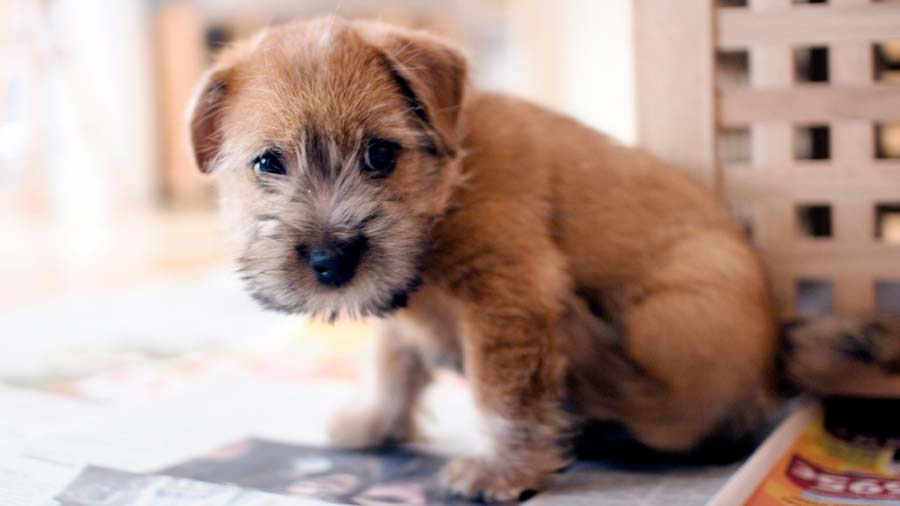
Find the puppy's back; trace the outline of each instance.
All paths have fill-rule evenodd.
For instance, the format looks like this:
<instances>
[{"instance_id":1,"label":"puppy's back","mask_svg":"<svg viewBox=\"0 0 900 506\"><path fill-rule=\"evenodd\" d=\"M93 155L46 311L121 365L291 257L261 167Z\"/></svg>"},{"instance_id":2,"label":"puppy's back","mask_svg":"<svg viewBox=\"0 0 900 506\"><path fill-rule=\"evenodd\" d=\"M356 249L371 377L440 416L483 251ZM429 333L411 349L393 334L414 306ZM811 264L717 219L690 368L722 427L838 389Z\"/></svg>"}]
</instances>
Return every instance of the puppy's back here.
<instances>
[{"instance_id":1,"label":"puppy's back","mask_svg":"<svg viewBox=\"0 0 900 506\"><path fill-rule=\"evenodd\" d=\"M740 238L740 228L729 216L712 193L675 168L639 150L618 144L608 137L570 118L521 100L499 94L475 93L466 103L463 116L464 169L470 182L461 196L467 204L508 199L527 204L527 210L547 222L547 230L568 258L575 273L611 285L634 279L678 240L703 231L714 230Z\"/></svg>"}]
</instances>

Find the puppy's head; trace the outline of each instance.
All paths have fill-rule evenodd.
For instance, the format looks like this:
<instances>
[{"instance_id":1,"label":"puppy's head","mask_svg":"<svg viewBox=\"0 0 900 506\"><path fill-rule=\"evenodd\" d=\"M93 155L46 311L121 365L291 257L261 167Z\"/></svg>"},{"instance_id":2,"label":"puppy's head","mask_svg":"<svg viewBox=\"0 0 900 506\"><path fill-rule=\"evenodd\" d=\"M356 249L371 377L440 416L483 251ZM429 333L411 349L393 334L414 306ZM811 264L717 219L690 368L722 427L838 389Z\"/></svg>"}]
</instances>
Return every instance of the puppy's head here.
<instances>
[{"instance_id":1,"label":"puppy's head","mask_svg":"<svg viewBox=\"0 0 900 506\"><path fill-rule=\"evenodd\" d=\"M217 177L223 208L240 250L239 268L255 298L269 308L290 312L363 315L382 314L406 303L406 295L418 282L419 266L426 251L431 224L444 212L459 175L459 145L457 125L466 79L466 62L454 48L430 36L374 23L324 19L279 26L226 50L202 82L190 112L190 137L198 168Z\"/></svg>"}]
</instances>

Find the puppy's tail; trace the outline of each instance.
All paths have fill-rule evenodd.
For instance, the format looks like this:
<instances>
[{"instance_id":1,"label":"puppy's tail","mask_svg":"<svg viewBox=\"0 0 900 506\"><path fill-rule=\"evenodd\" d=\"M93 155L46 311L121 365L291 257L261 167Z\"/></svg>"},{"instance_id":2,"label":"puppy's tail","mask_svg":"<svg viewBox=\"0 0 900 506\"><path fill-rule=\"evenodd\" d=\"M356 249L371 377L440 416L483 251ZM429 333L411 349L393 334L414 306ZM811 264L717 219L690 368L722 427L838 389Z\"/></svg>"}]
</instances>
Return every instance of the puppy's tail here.
<instances>
[{"instance_id":1,"label":"puppy's tail","mask_svg":"<svg viewBox=\"0 0 900 506\"><path fill-rule=\"evenodd\" d=\"M854 395L884 397L900 397L900 314L876 316L832 316L789 322L784 325L784 338L780 363L786 393L804 391L819 395Z\"/></svg>"}]
</instances>

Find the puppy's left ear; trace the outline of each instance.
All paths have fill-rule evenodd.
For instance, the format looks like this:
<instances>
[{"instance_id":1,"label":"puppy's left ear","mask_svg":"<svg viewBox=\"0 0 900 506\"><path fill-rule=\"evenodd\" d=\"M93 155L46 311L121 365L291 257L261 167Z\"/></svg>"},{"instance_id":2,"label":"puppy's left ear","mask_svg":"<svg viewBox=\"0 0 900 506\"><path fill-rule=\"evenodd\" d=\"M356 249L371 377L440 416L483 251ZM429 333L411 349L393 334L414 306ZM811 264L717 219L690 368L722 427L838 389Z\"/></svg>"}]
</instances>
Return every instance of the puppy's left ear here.
<instances>
[{"instance_id":1,"label":"puppy's left ear","mask_svg":"<svg viewBox=\"0 0 900 506\"><path fill-rule=\"evenodd\" d=\"M222 138L220 116L228 89L227 71L220 68L214 68L206 73L200 81L188 109L188 138L194 155L195 163L201 172L207 173L212 170L213 161L221 148Z\"/></svg>"},{"instance_id":2,"label":"puppy's left ear","mask_svg":"<svg viewBox=\"0 0 900 506\"><path fill-rule=\"evenodd\" d=\"M367 37L381 52L390 70L391 75L413 112L425 127L434 131L438 138L436 149L450 156L454 155L458 146L458 130L459 116L467 84L467 62L461 51L448 42L423 32L408 31L376 23L362 25L363 31Z\"/></svg>"}]
</instances>

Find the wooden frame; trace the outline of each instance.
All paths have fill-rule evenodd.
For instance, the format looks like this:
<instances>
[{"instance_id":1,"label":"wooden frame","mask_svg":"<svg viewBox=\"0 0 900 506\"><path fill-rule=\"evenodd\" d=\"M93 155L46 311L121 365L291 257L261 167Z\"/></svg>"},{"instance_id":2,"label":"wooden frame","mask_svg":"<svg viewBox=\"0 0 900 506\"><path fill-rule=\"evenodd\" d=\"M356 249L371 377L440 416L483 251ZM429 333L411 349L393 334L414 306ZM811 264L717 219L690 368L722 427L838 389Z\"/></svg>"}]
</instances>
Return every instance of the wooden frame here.
<instances>
[{"instance_id":1,"label":"wooden frame","mask_svg":"<svg viewBox=\"0 0 900 506\"><path fill-rule=\"evenodd\" d=\"M900 122L900 82L876 81L873 66L874 43L900 39L900 2L873 2L869 0L833 0L818 4L796 4L790 0L748 0L748 5L726 7L714 0L635 0L635 40L638 89L638 137L640 146L684 167L718 192L735 208L749 209L748 219L754 240L770 270L777 299L788 315L833 311L899 310L876 299L876 283L900 283L900 245L876 236L876 207L900 202L900 159L877 159L875 152L876 122ZM795 49L806 46L827 47L828 82L800 83L795 80ZM830 138L829 157L821 160L799 160L794 155L797 127L826 124ZM749 84L716 84L718 51L747 51L749 55ZM718 158L717 144L724 129L749 131L749 161L723 161ZM798 218L809 205L828 207L828 237L804 236ZM814 309L798 304L798 292L815 285L830 286L830 307Z\"/></svg>"}]
</instances>

